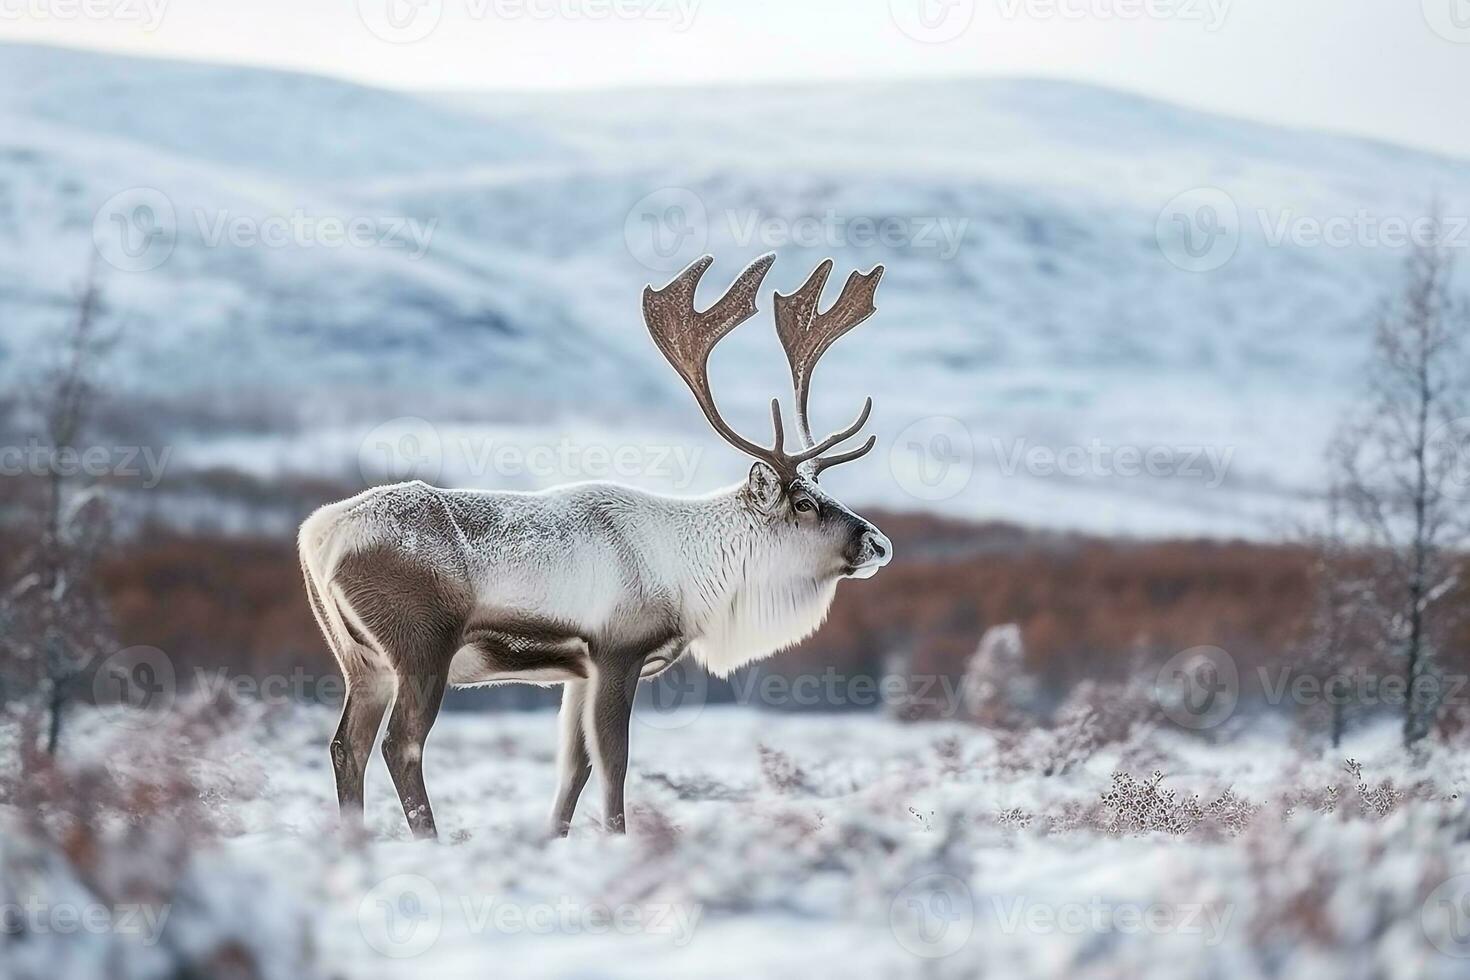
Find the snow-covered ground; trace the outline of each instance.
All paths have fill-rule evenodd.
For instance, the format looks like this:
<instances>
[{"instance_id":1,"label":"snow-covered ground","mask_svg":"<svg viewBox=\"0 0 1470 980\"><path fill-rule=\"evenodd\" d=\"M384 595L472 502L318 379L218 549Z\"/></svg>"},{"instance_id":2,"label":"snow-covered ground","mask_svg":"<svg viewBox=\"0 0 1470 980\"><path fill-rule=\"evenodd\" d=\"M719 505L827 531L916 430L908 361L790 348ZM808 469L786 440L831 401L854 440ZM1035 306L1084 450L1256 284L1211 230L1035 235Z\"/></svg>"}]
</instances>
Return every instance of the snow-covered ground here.
<instances>
[{"instance_id":1,"label":"snow-covered ground","mask_svg":"<svg viewBox=\"0 0 1470 980\"><path fill-rule=\"evenodd\" d=\"M554 718L548 714L446 714L431 737L425 765L443 839L435 844L410 841L385 771L375 758L368 782L369 842L346 842L337 834L326 741L336 719L325 709L235 709L212 735L174 748L99 711L80 712L67 734L72 769L97 759L146 783L182 783L214 828L194 850L153 947L146 926L129 935L0 935L12 977L148 976L143 953L224 945L230 953L212 976L308 977L351 977L1060 977L1463 977L1470 958L1470 816L1463 805L1470 755L1438 744L1406 757L1391 726L1363 730L1336 752L1308 745L1269 723L1224 734L1212 742L1168 728L1138 728L1124 741L1081 752L1047 776L1048 734L1013 739L960 723L902 724L864 715L790 717L730 707L636 722L630 782L631 834L609 838L596 830L594 782L569 840L547 840L543 828L553 784ZM0 843L9 903L88 903L88 881L148 876L146 840L165 820L138 819L122 855L68 836L73 874L15 834ZM63 828L79 800L53 794L42 821ZM92 838L110 841L121 830L94 813ZM16 727L5 726L1 759L16 764ZM12 826L29 816L14 802L2 810ZM45 954L70 949L70 972Z\"/></svg>"}]
</instances>

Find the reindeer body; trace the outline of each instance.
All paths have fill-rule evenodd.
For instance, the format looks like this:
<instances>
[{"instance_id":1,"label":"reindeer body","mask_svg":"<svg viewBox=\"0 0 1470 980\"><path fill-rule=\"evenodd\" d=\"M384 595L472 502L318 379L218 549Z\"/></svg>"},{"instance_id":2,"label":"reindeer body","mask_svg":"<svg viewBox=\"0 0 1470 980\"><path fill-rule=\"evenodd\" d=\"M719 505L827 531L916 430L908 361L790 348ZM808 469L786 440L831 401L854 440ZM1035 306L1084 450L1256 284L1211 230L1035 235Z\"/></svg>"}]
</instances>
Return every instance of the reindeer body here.
<instances>
[{"instance_id":1,"label":"reindeer body","mask_svg":"<svg viewBox=\"0 0 1470 980\"><path fill-rule=\"evenodd\" d=\"M754 293L774 257L755 261L715 307L703 314L693 311L693 293L710 260L703 258L663 290L645 292L645 318L660 349L685 379L717 432L757 460L744 483L703 497L674 498L607 483L574 484L537 493L447 490L416 482L380 487L318 510L302 524L298 543L310 605L346 679L347 697L331 750L340 806L346 819L361 818L365 763L391 702L383 752L410 826L419 837L436 835L422 772L422 751L447 687L512 681L563 685L558 794L552 812L553 829L565 834L592 767L599 772L608 827L623 830L629 724L636 685L690 654L706 669L721 676L800 641L822 624L842 577L867 578L890 560L891 546L881 532L824 492L816 481L823 468L860 457L874 445L824 457L865 423L871 401L853 425L820 442L811 439L804 401L811 368L831 341L871 313L871 293L882 270L851 278L834 310L819 315L816 305L830 261L793 297L777 296L778 326L791 358L804 449L786 453L779 409L773 402L774 448L759 447L733 432L715 410L706 375L708 351L733 327L754 314Z\"/></svg>"},{"instance_id":2,"label":"reindeer body","mask_svg":"<svg viewBox=\"0 0 1470 980\"><path fill-rule=\"evenodd\" d=\"M443 490L416 482L376 488L316 512L301 526L300 547L310 583L322 601L324 628L352 658L343 669L393 668L391 642L414 628L394 621L417 612L403 597L433 593L462 642L451 653L448 683L457 686L512 681L555 682L586 679L595 650L661 647L664 668L687 651L706 669L720 676L793 645L821 626L845 568L836 565L815 576L779 535L769 534L742 502L745 484L695 499L663 496L609 483L575 484L536 493ZM497 658L489 631L527 636L516 659Z\"/></svg>"}]
</instances>

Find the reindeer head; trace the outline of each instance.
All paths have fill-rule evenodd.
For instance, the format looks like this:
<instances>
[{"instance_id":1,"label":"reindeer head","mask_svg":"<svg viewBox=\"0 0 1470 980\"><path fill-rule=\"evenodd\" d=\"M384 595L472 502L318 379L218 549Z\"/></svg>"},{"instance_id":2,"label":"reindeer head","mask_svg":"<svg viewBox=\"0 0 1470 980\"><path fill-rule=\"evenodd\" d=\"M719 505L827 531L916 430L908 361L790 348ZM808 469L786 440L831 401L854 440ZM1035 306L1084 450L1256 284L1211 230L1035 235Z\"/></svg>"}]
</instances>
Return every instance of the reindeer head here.
<instances>
[{"instance_id":1,"label":"reindeer head","mask_svg":"<svg viewBox=\"0 0 1470 980\"><path fill-rule=\"evenodd\" d=\"M853 449L828 454L861 431L873 407L869 397L853 424L818 441L813 438L808 416L810 381L817 362L834 341L876 312L872 299L884 269L879 265L867 274L851 273L837 302L825 313L819 311L820 297L834 263L824 260L800 289L789 295L775 295L776 328L790 365L802 448L788 453L779 399L770 401L775 443L767 448L742 437L723 418L715 405L708 377L708 357L720 340L757 313L756 295L776 256L768 253L750 264L721 299L703 313L694 308L695 291L714 258L703 255L662 289L645 288L643 303L645 321L658 348L687 384L711 425L725 441L755 459L743 491L743 499L754 518L771 532L779 554L817 577L869 577L892 559L892 544L877 528L841 504L818 485L824 469L862 457L876 445L875 436Z\"/></svg>"}]
</instances>

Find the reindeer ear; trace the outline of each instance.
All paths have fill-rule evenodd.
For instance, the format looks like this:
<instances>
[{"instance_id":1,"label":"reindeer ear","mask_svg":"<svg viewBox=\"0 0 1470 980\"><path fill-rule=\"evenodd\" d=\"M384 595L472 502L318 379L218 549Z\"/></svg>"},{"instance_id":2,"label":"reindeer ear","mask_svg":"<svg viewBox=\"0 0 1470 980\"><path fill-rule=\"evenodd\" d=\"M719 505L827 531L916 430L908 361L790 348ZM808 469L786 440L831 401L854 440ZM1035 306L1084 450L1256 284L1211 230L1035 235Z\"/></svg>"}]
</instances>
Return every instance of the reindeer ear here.
<instances>
[{"instance_id":1,"label":"reindeer ear","mask_svg":"<svg viewBox=\"0 0 1470 980\"><path fill-rule=\"evenodd\" d=\"M761 513L770 514L779 503L783 490L781 481L775 470L764 461L757 461L752 466L748 476L747 493L754 507Z\"/></svg>"}]
</instances>

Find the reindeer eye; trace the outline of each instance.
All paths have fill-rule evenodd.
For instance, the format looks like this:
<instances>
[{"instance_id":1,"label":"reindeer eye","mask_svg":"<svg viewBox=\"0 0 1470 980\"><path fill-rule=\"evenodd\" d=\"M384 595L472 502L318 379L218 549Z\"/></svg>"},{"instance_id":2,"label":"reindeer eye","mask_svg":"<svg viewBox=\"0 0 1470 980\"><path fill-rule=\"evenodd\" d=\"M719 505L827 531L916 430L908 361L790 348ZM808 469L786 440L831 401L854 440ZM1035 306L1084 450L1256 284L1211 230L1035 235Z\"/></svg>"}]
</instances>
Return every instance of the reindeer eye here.
<instances>
[{"instance_id":1,"label":"reindeer eye","mask_svg":"<svg viewBox=\"0 0 1470 980\"><path fill-rule=\"evenodd\" d=\"M794 509L799 512L806 513L815 512L816 508L815 504L810 498L802 496L794 499L793 502Z\"/></svg>"}]
</instances>

